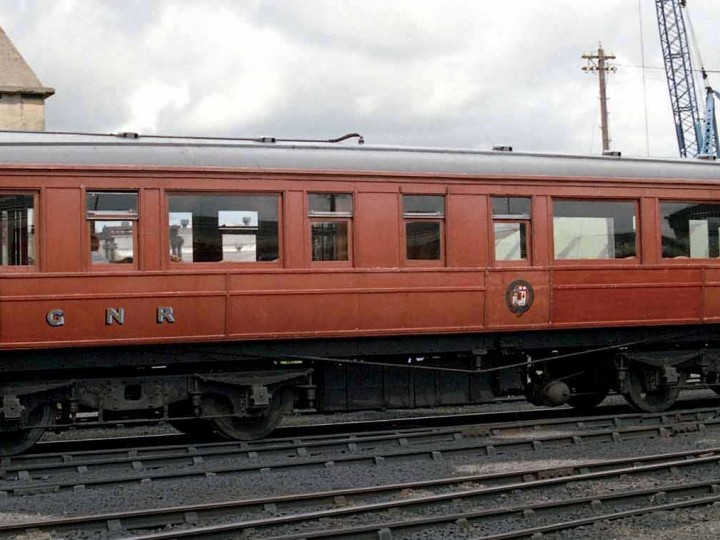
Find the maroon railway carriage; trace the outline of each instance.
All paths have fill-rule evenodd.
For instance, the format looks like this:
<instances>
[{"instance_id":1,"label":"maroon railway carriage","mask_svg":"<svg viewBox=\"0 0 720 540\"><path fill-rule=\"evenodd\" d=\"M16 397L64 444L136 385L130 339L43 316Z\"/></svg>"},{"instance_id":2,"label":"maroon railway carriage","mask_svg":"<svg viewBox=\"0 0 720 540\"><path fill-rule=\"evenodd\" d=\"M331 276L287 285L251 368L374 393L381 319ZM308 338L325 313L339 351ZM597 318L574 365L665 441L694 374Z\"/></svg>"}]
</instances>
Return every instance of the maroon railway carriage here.
<instances>
[{"instance_id":1,"label":"maroon railway carriage","mask_svg":"<svg viewBox=\"0 0 720 540\"><path fill-rule=\"evenodd\" d=\"M495 395L524 393L532 403L592 408L614 388L639 410L654 411L670 407L691 372L711 387L720 381L716 323L720 320L720 168L713 162L535 155L514 153L371 147L347 144L253 140L220 140L5 132L0 135L0 347L2 455L20 452L35 443L47 426L72 426L82 411L99 411L99 423L126 418L169 421L186 432L246 439L270 433L296 399L325 411L483 401Z\"/></svg>"}]
</instances>

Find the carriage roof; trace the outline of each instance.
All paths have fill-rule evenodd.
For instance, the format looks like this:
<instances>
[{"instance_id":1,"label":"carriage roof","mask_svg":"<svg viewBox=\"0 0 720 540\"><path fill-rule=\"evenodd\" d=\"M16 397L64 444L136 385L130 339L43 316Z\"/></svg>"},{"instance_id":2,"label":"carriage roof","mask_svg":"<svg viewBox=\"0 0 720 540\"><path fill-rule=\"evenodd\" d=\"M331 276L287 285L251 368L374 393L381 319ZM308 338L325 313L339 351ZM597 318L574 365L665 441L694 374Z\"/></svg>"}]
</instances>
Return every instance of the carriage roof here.
<instances>
[{"instance_id":1,"label":"carriage roof","mask_svg":"<svg viewBox=\"0 0 720 540\"><path fill-rule=\"evenodd\" d=\"M92 166L142 166L168 168L180 167L239 168L261 170L304 170L376 172L461 176L578 178L676 179L684 181L720 180L720 164L709 160L685 159L633 158L614 156L565 155L489 150L362 145L349 143L279 140L269 138L251 139L138 136L134 134L109 135L0 131L0 165Z\"/></svg>"}]
</instances>

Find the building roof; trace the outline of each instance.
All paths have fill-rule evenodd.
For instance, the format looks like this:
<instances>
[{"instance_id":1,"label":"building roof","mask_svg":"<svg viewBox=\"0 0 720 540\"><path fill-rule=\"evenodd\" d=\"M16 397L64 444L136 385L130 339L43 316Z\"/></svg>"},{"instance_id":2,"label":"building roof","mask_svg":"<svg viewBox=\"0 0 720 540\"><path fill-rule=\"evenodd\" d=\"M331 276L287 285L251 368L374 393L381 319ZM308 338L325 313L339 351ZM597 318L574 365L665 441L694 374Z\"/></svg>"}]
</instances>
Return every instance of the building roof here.
<instances>
[{"instance_id":1,"label":"building roof","mask_svg":"<svg viewBox=\"0 0 720 540\"><path fill-rule=\"evenodd\" d=\"M55 92L54 88L44 87L30 67L12 43L4 31L0 27L0 93L5 94L25 94L36 95L47 98Z\"/></svg>"}]
</instances>

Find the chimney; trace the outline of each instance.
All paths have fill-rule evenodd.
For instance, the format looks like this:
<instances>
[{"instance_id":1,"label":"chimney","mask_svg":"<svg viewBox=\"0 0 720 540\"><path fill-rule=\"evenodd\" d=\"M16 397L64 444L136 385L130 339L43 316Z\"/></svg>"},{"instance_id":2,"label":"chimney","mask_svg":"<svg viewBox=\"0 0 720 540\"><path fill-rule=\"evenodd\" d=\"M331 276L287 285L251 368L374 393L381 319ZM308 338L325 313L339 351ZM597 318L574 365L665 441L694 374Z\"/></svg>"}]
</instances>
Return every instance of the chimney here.
<instances>
[{"instance_id":1,"label":"chimney","mask_svg":"<svg viewBox=\"0 0 720 540\"><path fill-rule=\"evenodd\" d=\"M45 127L45 100L55 92L54 88L44 87L2 29L0 27L0 130L43 131Z\"/></svg>"}]
</instances>

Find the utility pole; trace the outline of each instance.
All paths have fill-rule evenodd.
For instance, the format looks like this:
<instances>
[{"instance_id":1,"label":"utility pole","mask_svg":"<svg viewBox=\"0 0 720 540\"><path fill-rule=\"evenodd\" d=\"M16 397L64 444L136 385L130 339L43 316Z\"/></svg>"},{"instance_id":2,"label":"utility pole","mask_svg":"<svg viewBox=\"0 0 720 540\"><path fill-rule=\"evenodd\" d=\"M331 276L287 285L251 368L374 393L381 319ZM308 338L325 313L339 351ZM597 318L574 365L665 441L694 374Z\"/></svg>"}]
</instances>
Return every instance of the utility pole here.
<instances>
[{"instance_id":1,"label":"utility pole","mask_svg":"<svg viewBox=\"0 0 720 540\"><path fill-rule=\"evenodd\" d=\"M613 60L617 57L613 55L606 55L600 42L597 53L591 54L583 54L582 58L588 61L587 65L581 69L585 72L597 72L599 77L601 120L602 142L602 149L603 153L609 151L610 141L609 135L607 103L606 72L615 72L617 67L607 64L607 60Z\"/></svg>"}]
</instances>

